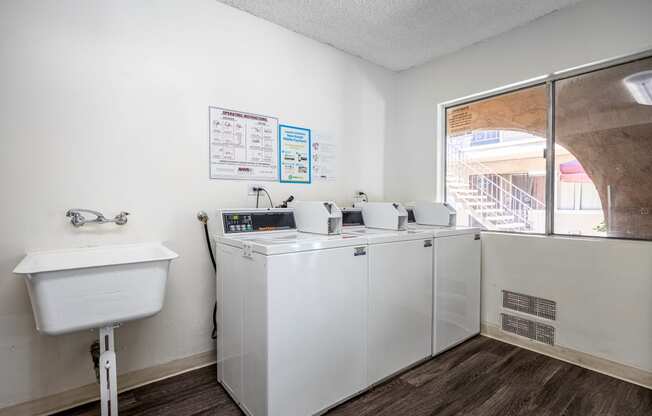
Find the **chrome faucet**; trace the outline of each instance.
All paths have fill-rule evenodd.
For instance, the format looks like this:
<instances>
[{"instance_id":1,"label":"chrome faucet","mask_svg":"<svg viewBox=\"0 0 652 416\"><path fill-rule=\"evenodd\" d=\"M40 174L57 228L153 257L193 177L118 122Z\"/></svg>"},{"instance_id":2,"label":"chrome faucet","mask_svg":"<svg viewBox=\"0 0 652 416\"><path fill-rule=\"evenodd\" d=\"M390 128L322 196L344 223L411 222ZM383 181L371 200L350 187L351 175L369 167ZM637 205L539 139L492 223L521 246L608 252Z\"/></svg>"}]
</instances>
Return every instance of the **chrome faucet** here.
<instances>
[{"instance_id":1,"label":"chrome faucet","mask_svg":"<svg viewBox=\"0 0 652 416\"><path fill-rule=\"evenodd\" d=\"M109 223L114 223L118 225L125 225L127 221L128 212L121 212L112 219L108 219L100 212L88 209L79 209L75 208L73 209L69 209L66 213L66 217L71 218L71 223L76 227L80 227L88 223L96 223L100 224ZM91 220L87 220L81 213L88 213L93 215L97 218Z\"/></svg>"}]
</instances>

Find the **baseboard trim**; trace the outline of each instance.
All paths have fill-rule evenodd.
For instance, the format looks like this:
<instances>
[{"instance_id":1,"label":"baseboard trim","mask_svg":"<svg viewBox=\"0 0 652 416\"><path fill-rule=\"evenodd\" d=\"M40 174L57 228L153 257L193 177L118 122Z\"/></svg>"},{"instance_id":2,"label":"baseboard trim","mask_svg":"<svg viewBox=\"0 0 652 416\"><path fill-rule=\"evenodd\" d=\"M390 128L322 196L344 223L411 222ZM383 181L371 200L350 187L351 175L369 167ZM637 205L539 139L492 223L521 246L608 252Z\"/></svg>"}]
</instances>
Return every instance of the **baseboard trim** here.
<instances>
[{"instance_id":1,"label":"baseboard trim","mask_svg":"<svg viewBox=\"0 0 652 416\"><path fill-rule=\"evenodd\" d=\"M93 383L63 392L0 409L0 416L48 415L94 401L99 400L99 384ZM124 392L148 384L216 363L216 352L212 350L151 367L126 373L118 376L118 392Z\"/></svg>"},{"instance_id":2,"label":"baseboard trim","mask_svg":"<svg viewBox=\"0 0 652 416\"><path fill-rule=\"evenodd\" d=\"M481 335L485 336L529 350L647 388L652 390L652 372L650 372L561 346L550 346L502 331L497 325L483 322L481 326ZM47 415L75 407L92 401L99 400L99 386L93 383L63 392L0 409L0 416ZM156 366L134 371L118 376L119 392L122 392L216 363L216 355L214 350L193 355Z\"/></svg>"},{"instance_id":3,"label":"baseboard trim","mask_svg":"<svg viewBox=\"0 0 652 416\"><path fill-rule=\"evenodd\" d=\"M529 350L597 372L631 383L650 389L652 389L652 372L647 371L616 362L562 346L552 346L502 331L499 326L484 322L481 325L481 334L485 336Z\"/></svg>"}]
</instances>

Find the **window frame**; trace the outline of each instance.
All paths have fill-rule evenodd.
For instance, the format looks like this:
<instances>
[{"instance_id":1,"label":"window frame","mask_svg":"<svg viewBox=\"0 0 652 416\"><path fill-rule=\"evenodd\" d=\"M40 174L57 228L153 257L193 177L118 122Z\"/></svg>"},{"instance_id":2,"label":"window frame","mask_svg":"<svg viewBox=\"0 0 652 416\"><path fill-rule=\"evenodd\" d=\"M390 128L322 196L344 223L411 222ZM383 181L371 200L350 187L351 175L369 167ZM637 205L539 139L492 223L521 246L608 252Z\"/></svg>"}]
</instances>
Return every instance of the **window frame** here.
<instances>
[{"instance_id":1,"label":"window frame","mask_svg":"<svg viewBox=\"0 0 652 416\"><path fill-rule=\"evenodd\" d=\"M443 102L438 104L436 117L437 123L436 158L438 176L435 182L436 187L435 192L437 199L443 201L447 201L447 187L446 183L447 165L447 142L446 138L447 112L449 108L464 105L533 87L545 85L548 97L546 140L546 198L545 229L544 233L507 231L499 230L487 230L487 232L505 234L545 236L555 236L560 237L640 241L652 241L651 239L644 239L620 237L569 234L555 233L554 228L555 202L555 154L554 150L555 142L555 83L561 80L609 68L652 57L652 48L640 52L618 56L570 68L474 94Z\"/></svg>"}]
</instances>

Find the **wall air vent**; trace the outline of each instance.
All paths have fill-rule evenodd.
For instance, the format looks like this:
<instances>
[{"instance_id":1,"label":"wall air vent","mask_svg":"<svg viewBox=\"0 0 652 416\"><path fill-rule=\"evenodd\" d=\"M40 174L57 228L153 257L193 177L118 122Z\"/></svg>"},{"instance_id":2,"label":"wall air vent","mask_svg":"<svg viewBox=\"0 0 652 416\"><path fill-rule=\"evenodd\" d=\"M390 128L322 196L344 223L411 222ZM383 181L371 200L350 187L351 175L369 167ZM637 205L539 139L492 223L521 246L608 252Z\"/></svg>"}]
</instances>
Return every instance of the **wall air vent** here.
<instances>
[{"instance_id":1,"label":"wall air vent","mask_svg":"<svg viewBox=\"0 0 652 416\"><path fill-rule=\"evenodd\" d=\"M502 330L508 332L547 344L554 345L555 329L553 326L508 314L501 314Z\"/></svg>"},{"instance_id":2,"label":"wall air vent","mask_svg":"<svg viewBox=\"0 0 652 416\"><path fill-rule=\"evenodd\" d=\"M543 319L556 320L556 302L549 300L532 296L504 290L502 292L502 306L507 309L536 316Z\"/></svg>"}]
</instances>

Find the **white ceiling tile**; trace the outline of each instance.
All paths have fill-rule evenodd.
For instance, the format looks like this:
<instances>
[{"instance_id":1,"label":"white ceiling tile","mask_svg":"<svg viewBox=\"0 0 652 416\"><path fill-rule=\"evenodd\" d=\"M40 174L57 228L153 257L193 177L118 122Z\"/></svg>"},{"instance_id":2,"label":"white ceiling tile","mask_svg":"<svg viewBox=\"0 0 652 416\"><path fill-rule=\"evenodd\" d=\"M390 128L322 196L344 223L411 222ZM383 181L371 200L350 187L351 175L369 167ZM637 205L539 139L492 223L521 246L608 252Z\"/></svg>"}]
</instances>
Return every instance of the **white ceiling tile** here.
<instances>
[{"instance_id":1,"label":"white ceiling tile","mask_svg":"<svg viewBox=\"0 0 652 416\"><path fill-rule=\"evenodd\" d=\"M395 71L403 70L513 29L554 11L579 2L581 0L217 0L289 29Z\"/></svg>"}]
</instances>

